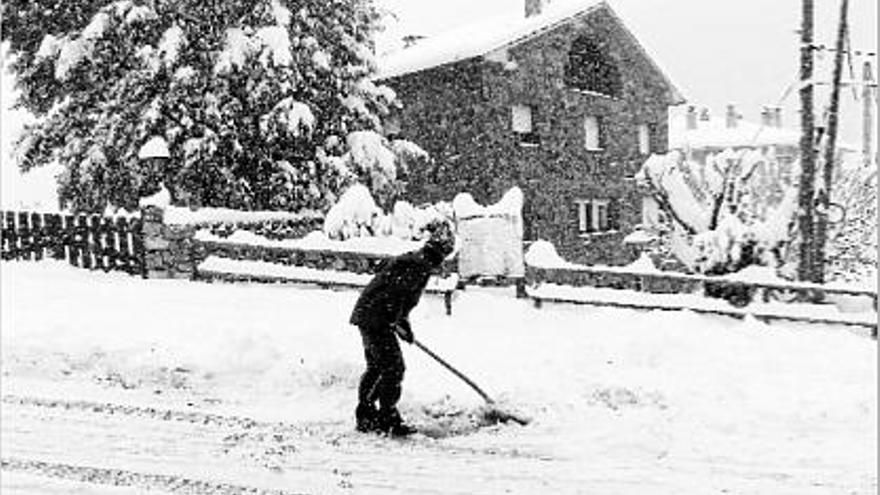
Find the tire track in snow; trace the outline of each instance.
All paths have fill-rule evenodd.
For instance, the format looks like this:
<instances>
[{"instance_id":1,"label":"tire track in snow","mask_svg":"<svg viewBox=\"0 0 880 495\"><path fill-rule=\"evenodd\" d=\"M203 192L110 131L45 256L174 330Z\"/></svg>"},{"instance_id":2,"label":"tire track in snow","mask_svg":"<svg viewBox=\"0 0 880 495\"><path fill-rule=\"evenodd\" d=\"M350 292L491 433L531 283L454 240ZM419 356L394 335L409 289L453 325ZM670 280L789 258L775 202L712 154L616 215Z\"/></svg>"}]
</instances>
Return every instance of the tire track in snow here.
<instances>
[{"instance_id":1,"label":"tire track in snow","mask_svg":"<svg viewBox=\"0 0 880 495\"><path fill-rule=\"evenodd\" d=\"M357 433L347 428L340 428L338 423L328 422L289 423L260 421L245 416L225 415L195 411L184 411L95 401L52 399L11 395L4 395L0 400L4 404L109 415L135 417L163 421L170 421L229 428L237 431L248 430L270 430L314 438L324 438L327 444L338 446L345 442L375 445L386 443L390 441L432 450L438 450L452 454L476 454L506 457L526 458L530 457L541 460L550 460L547 456L532 454L521 450L493 448L480 449L446 445L436 441L436 439L416 437L394 440Z\"/></svg>"},{"instance_id":2,"label":"tire track in snow","mask_svg":"<svg viewBox=\"0 0 880 495\"><path fill-rule=\"evenodd\" d=\"M95 484L141 488L151 490L161 490L177 494L215 494L254 495L300 495L305 492L293 492L278 490L265 490L260 488L201 480L177 476L137 472L121 469L100 468L13 458L1 458L0 463L2 470L16 471L73 481Z\"/></svg>"},{"instance_id":3,"label":"tire track in snow","mask_svg":"<svg viewBox=\"0 0 880 495\"><path fill-rule=\"evenodd\" d=\"M523 488L528 492L541 492L549 487L577 487L576 477L567 469L548 484L545 469L553 464L516 451L488 447L477 449L457 447L430 439L397 440L352 432L349 424L313 424L293 425L260 421L240 416L177 411L109 403L14 396L2 396L2 429L6 459L39 464L6 463L2 469L36 465L92 466L96 469L204 481L208 483L268 489L294 487L307 493L356 493L366 490L372 493L469 493L486 490L497 493Z\"/></svg>"}]
</instances>

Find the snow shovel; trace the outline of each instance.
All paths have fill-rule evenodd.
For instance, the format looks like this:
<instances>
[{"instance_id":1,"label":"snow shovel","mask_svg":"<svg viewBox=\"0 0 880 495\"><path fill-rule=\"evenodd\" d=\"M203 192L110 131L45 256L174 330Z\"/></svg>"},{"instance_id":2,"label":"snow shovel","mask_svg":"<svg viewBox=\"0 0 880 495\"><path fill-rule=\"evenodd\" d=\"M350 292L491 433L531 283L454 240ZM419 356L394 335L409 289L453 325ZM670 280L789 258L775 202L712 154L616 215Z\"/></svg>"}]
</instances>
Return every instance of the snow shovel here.
<instances>
[{"instance_id":1,"label":"snow shovel","mask_svg":"<svg viewBox=\"0 0 880 495\"><path fill-rule=\"evenodd\" d=\"M512 421L522 425L528 424L529 420L519 415L500 409L495 401L472 380L413 337L412 343L429 356L467 384L482 397L486 404L482 415L485 420L490 423L496 423L500 422L505 423ZM403 334L399 326L391 325L395 332L403 339Z\"/></svg>"}]
</instances>

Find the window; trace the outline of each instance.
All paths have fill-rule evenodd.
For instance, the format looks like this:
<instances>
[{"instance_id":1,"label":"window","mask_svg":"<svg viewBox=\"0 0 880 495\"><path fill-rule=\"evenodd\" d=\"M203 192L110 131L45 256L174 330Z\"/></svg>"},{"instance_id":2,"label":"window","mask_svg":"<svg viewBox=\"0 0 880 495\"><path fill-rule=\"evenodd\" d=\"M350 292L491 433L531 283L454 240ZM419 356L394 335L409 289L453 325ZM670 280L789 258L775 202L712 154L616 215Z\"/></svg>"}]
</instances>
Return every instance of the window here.
<instances>
[{"instance_id":1,"label":"window","mask_svg":"<svg viewBox=\"0 0 880 495\"><path fill-rule=\"evenodd\" d=\"M565 67L565 79L568 86L580 90L593 92L613 97L619 96L622 87L620 74L615 64L606 54L603 48L585 36L581 36L573 42L570 49L567 63Z\"/></svg>"},{"instance_id":2,"label":"window","mask_svg":"<svg viewBox=\"0 0 880 495\"><path fill-rule=\"evenodd\" d=\"M611 209L612 201L605 199L592 199L590 200L577 200L576 203L578 210L578 229L581 234L585 234L599 232L606 232L614 229L614 223L611 216Z\"/></svg>"},{"instance_id":3,"label":"window","mask_svg":"<svg viewBox=\"0 0 880 495\"><path fill-rule=\"evenodd\" d=\"M533 116L532 107L525 105L515 105L511 107L511 121L512 129L518 141L522 145L538 145L537 135L534 131L532 118Z\"/></svg>"},{"instance_id":4,"label":"window","mask_svg":"<svg viewBox=\"0 0 880 495\"><path fill-rule=\"evenodd\" d=\"M584 126L585 148L588 150L601 150L601 133L600 118L596 116L587 116L584 120Z\"/></svg>"},{"instance_id":5,"label":"window","mask_svg":"<svg viewBox=\"0 0 880 495\"><path fill-rule=\"evenodd\" d=\"M643 155L648 155L651 151L651 126L648 124L640 124L638 127L638 145L639 153Z\"/></svg>"}]
</instances>

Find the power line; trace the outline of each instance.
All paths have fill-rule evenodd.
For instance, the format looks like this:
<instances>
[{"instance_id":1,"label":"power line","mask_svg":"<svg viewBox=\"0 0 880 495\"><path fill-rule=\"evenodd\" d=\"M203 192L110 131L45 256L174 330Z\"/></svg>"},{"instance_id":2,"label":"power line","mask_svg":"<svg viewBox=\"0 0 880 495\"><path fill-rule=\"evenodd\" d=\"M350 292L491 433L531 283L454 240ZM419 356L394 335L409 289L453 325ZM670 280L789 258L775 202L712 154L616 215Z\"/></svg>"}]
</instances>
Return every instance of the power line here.
<instances>
[{"instance_id":1,"label":"power line","mask_svg":"<svg viewBox=\"0 0 880 495\"><path fill-rule=\"evenodd\" d=\"M861 57L861 56L870 57L877 57L877 52L869 51L857 50L853 50L851 48L847 49L844 49L843 52L848 54L851 56L853 55ZM836 53L837 49L827 46L823 44L810 44L809 46L812 50L817 51L824 51L832 53Z\"/></svg>"}]
</instances>

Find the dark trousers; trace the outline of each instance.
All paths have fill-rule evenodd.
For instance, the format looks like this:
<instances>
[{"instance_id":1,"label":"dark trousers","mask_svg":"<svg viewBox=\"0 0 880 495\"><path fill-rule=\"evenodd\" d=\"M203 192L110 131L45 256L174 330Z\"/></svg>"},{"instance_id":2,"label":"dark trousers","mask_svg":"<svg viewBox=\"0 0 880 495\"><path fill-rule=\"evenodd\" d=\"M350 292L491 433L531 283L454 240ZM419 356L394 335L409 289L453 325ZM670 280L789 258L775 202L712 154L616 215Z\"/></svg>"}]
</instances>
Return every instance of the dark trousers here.
<instances>
[{"instance_id":1,"label":"dark trousers","mask_svg":"<svg viewBox=\"0 0 880 495\"><path fill-rule=\"evenodd\" d=\"M370 328L360 327L360 332L362 337L366 362L366 369L361 378L358 393L359 403L372 406L378 399L380 409L387 410L393 409L400 398L402 390L401 386L404 376L405 366L398 340L394 332L389 328Z\"/></svg>"}]
</instances>

